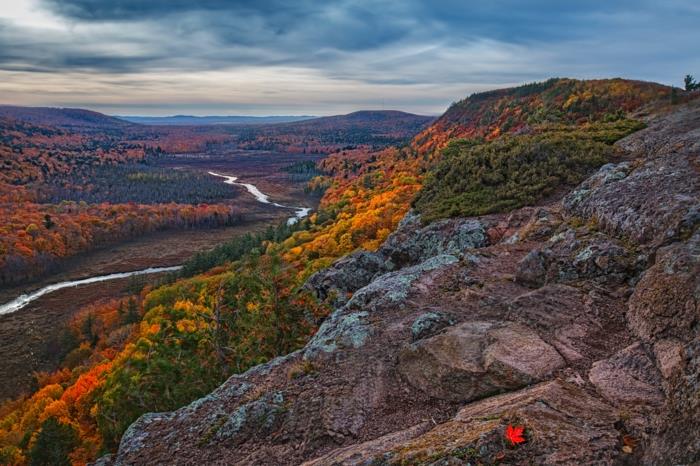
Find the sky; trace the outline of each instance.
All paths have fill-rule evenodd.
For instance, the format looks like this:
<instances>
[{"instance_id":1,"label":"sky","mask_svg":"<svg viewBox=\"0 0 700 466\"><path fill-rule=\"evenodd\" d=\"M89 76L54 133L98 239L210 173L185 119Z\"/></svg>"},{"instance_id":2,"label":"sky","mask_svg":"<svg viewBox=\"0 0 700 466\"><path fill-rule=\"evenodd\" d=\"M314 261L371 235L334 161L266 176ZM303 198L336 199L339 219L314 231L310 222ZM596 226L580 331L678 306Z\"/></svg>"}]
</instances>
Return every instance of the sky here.
<instances>
[{"instance_id":1,"label":"sky","mask_svg":"<svg viewBox=\"0 0 700 466\"><path fill-rule=\"evenodd\" d=\"M0 0L0 104L78 107L119 115L332 115L363 109L395 109L424 114L439 114L451 103L474 92L558 77L589 78L620 77L653 81L680 86L685 73L700 75L700 0L529 0L372 0L244 0Z\"/></svg>"}]
</instances>

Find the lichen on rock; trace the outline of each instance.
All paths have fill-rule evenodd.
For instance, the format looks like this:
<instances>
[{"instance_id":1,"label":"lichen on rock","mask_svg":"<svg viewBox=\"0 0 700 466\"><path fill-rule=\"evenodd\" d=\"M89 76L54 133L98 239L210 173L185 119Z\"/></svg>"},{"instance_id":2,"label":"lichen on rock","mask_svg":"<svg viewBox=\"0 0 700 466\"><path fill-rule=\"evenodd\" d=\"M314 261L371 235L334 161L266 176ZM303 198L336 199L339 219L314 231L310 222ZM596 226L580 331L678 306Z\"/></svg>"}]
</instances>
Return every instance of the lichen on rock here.
<instances>
[{"instance_id":1,"label":"lichen on rock","mask_svg":"<svg viewBox=\"0 0 700 466\"><path fill-rule=\"evenodd\" d=\"M412 339L415 341L429 336L446 327L454 323L452 319L444 313L438 312L427 312L422 314L415 319L411 326Z\"/></svg>"}]
</instances>

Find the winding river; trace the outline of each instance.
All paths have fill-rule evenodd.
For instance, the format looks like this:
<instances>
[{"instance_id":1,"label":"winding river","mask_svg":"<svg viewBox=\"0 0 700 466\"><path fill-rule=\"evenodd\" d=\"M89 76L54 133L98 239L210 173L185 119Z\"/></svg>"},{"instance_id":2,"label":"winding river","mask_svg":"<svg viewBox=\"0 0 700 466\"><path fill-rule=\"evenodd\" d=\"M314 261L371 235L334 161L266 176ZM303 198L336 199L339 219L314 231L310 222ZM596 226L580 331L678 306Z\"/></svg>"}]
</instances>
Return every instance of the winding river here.
<instances>
[{"instance_id":1,"label":"winding river","mask_svg":"<svg viewBox=\"0 0 700 466\"><path fill-rule=\"evenodd\" d=\"M49 285L27 294L22 294L10 302L0 305L0 315L12 313L17 311L23 308L31 302L45 295L61 289L111 280L127 278L131 276L143 275L173 271L179 270L183 266L173 266L171 267L153 267L145 269L127 272L123 272L91 277L77 280L61 282ZM282 208L295 209L295 214L287 220L287 225L292 225L308 215L312 209L307 207L291 207L270 201L269 196L260 191L255 185L247 183L238 182L235 176L221 174L209 171L210 175L223 178L225 184L242 186L261 203L271 205Z\"/></svg>"},{"instance_id":2,"label":"winding river","mask_svg":"<svg viewBox=\"0 0 700 466\"><path fill-rule=\"evenodd\" d=\"M288 208L296 210L295 215L287 220L287 224L291 225L308 215L312 208L302 207L292 207L283 205L269 200L269 196L263 193L253 184L237 182L237 177L228 175L224 175L209 171L208 174L215 176L224 178L224 184L235 185L245 187L248 192L255 197L256 200L262 203L271 205L282 208Z\"/></svg>"}]
</instances>

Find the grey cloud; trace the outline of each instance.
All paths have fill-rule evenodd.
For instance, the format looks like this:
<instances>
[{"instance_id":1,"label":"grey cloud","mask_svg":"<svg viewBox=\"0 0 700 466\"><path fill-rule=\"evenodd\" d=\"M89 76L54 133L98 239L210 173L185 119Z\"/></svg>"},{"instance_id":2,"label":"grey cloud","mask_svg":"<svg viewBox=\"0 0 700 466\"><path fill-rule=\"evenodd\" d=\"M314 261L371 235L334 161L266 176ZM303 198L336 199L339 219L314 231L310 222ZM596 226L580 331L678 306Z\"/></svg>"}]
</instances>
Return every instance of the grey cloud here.
<instances>
[{"instance_id":1,"label":"grey cloud","mask_svg":"<svg viewBox=\"0 0 700 466\"><path fill-rule=\"evenodd\" d=\"M495 0L491 1L441 0L383 0L294 1L272 0L242 1L208 0L39 0L45 9L67 24L65 30L38 30L0 21L0 70L64 73L77 71L100 74L167 72L175 74L257 67L285 67L310 70L338 82L355 81L374 86L474 86L501 85L546 78L552 75L582 77L619 75L670 82L688 72L700 73L700 59L694 47L700 40L700 8L694 0L668 0L662 3L649 0L588 0L582 3L554 0Z\"/></svg>"},{"instance_id":2,"label":"grey cloud","mask_svg":"<svg viewBox=\"0 0 700 466\"><path fill-rule=\"evenodd\" d=\"M105 69L109 71L156 68L214 69L231 66L294 64L318 69L333 68L337 61L354 58L343 53L370 53L399 45L407 51L429 44L451 48L466 47L480 40L545 48L555 42L575 42L597 37L603 42L623 40L627 29L638 27L647 28L647 36L671 36L679 27L696 29L698 14L691 2L671 1L661 6L648 1L623 1L591 0L584 2L564 2L552 0L533 0L525 4L518 0L496 0L488 2L457 0L404 0L371 2L366 0L324 1L299 0L294 2L278 0L239 1L211 0L43 0L43 4L62 17L79 26L121 22L125 28L123 37L108 36L92 38L98 42L117 43L127 38L130 29L150 30L149 52L138 56L111 51L111 55L77 46L75 37L59 38L54 45L30 43L23 46L23 56L29 63L35 57L42 62L49 56L57 68ZM16 33L13 38L0 37L0 45L9 47L20 36ZM385 77L390 80L411 79L403 77Z\"/></svg>"}]
</instances>

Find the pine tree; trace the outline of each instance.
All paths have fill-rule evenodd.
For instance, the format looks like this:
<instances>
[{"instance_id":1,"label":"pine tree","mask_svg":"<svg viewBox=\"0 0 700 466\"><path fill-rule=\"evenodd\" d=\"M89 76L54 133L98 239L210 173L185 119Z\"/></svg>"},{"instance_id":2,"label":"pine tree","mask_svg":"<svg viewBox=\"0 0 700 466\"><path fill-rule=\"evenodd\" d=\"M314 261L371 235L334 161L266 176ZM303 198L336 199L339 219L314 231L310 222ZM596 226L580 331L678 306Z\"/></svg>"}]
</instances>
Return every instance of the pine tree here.
<instances>
[{"instance_id":1,"label":"pine tree","mask_svg":"<svg viewBox=\"0 0 700 466\"><path fill-rule=\"evenodd\" d=\"M50 229L55 226L55 224L52 219L52 218L49 214L45 214L44 219L44 225L46 229Z\"/></svg>"},{"instance_id":2,"label":"pine tree","mask_svg":"<svg viewBox=\"0 0 700 466\"><path fill-rule=\"evenodd\" d=\"M129 324L138 322L140 319L140 317L137 304L134 298L130 297L127 304L127 310L125 318L125 323Z\"/></svg>"},{"instance_id":3,"label":"pine tree","mask_svg":"<svg viewBox=\"0 0 700 466\"><path fill-rule=\"evenodd\" d=\"M96 345L99 337L97 333L94 330L94 321L95 323L94 315L91 313L87 315L87 316L83 322L82 327L82 332L84 337L90 344L93 348Z\"/></svg>"},{"instance_id":4,"label":"pine tree","mask_svg":"<svg viewBox=\"0 0 700 466\"><path fill-rule=\"evenodd\" d=\"M70 466L71 462L68 455L78 446L78 436L74 428L69 425L61 423L52 416L42 423L41 430L29 453L30 462L30 466Z\"/></svg>"}]
</instances>

